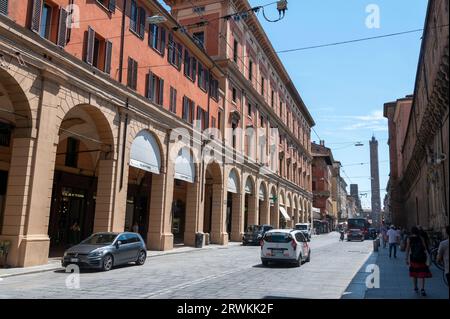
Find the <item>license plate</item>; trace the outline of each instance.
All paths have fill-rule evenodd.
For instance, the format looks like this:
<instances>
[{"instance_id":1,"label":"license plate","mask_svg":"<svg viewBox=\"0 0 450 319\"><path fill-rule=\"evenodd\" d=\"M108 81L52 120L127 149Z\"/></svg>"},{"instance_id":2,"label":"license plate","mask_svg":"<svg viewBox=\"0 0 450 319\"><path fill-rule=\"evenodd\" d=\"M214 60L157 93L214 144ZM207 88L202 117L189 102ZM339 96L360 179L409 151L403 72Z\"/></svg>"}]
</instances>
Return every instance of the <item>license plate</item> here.
<instances>
[{"instance_id":1,"label":"license plate","mask_svg":"<svg viewBox=\"0 0 450 319\"><path fill-rule=\"evenodd\" d=\"M272 250L273 255L278 256L282 256L283 254L283 250L273 249L275 250Z\"/></svg>"},{"instance_id":2,"label":"license plate","mask_svg":"<svg viewBox=\"0 0 450 319\"><path fill-rule=\"evenodd\" d=\"M77 258L70 258L70 262L79 262L79 259Z\"/></svg>"}]
</instances>

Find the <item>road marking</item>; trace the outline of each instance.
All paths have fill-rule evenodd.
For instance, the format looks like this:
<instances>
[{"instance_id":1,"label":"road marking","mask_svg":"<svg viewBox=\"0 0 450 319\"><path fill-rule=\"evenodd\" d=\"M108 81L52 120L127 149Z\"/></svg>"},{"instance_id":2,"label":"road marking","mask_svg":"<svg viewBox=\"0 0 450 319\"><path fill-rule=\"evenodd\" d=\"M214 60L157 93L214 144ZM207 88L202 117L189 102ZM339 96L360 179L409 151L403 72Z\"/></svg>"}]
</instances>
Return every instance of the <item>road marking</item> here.
<instances>
[{"instance_id":1,"label":"road marking","mask_svg":"<svg viewBox=\"0 0 450 319\"><path fill-rule=\"evenodd\" d=\"M139 296L141 297L139 298L151 298L156 296L161 295L167 294L177 290L183 289L214 279L220 278L249 268L249 266L245 266L247 267L243 267L235 269L234 270L212 275L192 281L191 281L174 286L154 292L154 293Z\"/></svg>"}]
</instances>

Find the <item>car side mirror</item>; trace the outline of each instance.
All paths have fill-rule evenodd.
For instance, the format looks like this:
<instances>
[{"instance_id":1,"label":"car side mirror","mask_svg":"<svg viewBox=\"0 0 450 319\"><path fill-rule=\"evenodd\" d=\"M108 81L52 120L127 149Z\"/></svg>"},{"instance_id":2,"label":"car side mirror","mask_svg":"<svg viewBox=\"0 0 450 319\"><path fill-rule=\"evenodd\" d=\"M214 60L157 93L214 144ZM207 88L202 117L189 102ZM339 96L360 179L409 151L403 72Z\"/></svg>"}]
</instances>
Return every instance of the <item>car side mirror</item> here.
<instances>
[{"instance_id":1,"label":"car side mirror","mask_svg":"<svg viewBox=\"0 0 450 319\"><path fill-rule=\"evenodd\" d=\"M117 241L116 244L116 248L118 249L122 243L121 241Z\"/></svg>"}]
</instances>

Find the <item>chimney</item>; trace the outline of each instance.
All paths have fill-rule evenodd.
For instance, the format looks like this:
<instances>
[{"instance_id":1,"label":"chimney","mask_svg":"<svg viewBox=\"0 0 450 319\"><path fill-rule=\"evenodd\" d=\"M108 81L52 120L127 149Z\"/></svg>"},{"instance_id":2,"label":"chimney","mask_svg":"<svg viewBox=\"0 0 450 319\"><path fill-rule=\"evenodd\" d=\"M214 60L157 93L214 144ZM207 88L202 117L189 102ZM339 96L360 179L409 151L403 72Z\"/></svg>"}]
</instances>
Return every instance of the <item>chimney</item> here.
<instances>
[{"instance_id":1,"label":"chimney","mask_svg":"<svg viewBox=\"0 0 450 319\"><path fill-rule=\"evenodd\" d=\"M320 144L321 146L325 146L325 141L324 140L320 140Z\"/></svg>"}]
</instances>

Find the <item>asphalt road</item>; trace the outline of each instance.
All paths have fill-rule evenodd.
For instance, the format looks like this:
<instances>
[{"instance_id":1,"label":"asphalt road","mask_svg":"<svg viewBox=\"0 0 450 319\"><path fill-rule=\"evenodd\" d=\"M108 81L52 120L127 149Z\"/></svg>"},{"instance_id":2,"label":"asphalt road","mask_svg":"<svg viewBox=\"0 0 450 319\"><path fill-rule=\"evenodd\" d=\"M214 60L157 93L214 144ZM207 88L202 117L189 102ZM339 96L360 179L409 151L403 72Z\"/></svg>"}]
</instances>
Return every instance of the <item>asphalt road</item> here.
<instances>
[{"instance_id":1,"label":"asphalt road","mask_svg":"<svg viewBox=\"0 0 450 319\"><path fill-rule=\"evenodd\" d=\"M260 246L233 246L214 249L197 250L189 252L148 258L144 266L130 265L116 268L108 272L83 271L78 278L71 274L60 271L54 271L10 277L0 280L0 298L155 298L206 299L255 298L340 298L356 273L366 260L372 251L372 242L339 242L339 235L334 233L314 237L310 243L312 251L311 261L298 268L290 265L275 265L263 268L260 261Z\"/></svg>"}]
</instances>

